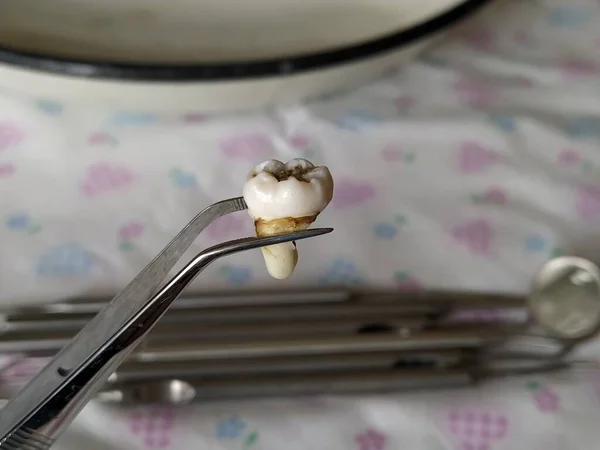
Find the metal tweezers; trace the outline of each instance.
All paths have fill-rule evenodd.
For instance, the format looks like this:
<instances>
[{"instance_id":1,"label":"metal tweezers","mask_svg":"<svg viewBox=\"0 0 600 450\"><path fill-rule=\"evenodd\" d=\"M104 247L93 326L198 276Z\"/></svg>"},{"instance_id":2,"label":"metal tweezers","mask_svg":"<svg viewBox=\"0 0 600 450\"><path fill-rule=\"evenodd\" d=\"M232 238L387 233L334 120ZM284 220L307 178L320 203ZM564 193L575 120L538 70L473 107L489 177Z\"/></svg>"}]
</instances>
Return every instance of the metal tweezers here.
<instances>
[{"instance_id":1,"label":"metal tweezers","mask_svg":"<svg viewBox=\"0 0 600 450\"><path fill-rule=\"evenodd\" d=\"M197 255L181 270L159 288L167 276L200 233L219 217L247 209L245 201L240 197L215 203L201 212L160 252L152 262L78 333L73 340L60 351L41 372L28 383L0 412L0 450L45 450L51 447L88 402L94 397L111 375L147 334L168 309L173 302L204 268L223 256L275 244L309 238L332 232L333 228L318 228L264 238L250 237L225 242L206 249Z\"/></svg>"}]
</instances>

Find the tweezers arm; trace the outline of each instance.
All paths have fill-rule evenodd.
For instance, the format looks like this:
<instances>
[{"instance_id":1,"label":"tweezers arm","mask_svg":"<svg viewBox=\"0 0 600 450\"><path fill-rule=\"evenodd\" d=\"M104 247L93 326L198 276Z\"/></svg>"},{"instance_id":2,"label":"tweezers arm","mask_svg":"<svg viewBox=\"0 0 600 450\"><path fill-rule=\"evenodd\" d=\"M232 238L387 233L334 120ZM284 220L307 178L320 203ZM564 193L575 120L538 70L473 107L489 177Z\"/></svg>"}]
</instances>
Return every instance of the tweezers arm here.
<instances>
[{"instance_id":1,"label":"tweezers arm","mask_svg":"<svg viewBox=\"0 0 600 450\"><path fill-rule=\"evenodd\" d=\"M116 353L111 355L111 351L120 352L118 347L101 352L107 341L125 328L128 321L140 312L177 262L200 233L216 218L234 212L246 209L244 199L240 197L216 203L208 207L193 219L130 284L122 291L34 378L18 395L19 406L10 401L0 412L0 449L9 448L2 439L19 426L28 410L35 415L35 407L44 405L47 414L58 414L57 408L62 411L64 405L55 404L66 399L71 401L73 394L89 382L91 374L84 371L76 376L74 372L94 355L102 356L100 364L106 364ZM29 428L33 431L40 429L42 423L32 422ZM92 366L94 376L101 376L96 366ZM47 436L51 436L57 430L48 430ZM72 382L66 382L71 377ZM40 421L42 416L37 416Z\"/></svg>"},{"instance_id":2,"label":"tweezers arm","mask_svg":"<svg viewBox=\"0 0 600 450\"><path fill-rule=\"evenodd\" d=\"M130 320L123 331L112 339L96 354L92 355L89 361L73 373L67 375L70 379L60 387L60 389L37 408L31 417L16 430L9 434L0 444L0 450L32 449L39 450L48 449L104 384L109 377L136 347L184 289L206 266L216 258L208 254L201 254L177 275L175 285L171 282L148 302L148 306Z\"/></svg>"},{"instance_id":3,"label":"tweezers arm","mask_svg":"<svg viewBox=\"0 0 600 450\"><path fill-rule=\"evenodd\" d=\"M45 436L57 438L101 388L109 377L141 342L184 289L213 259L200 255L195 262L204 262L195 266L191 264L180 272L177 278L180 282L175 286L166 287L148 302L148 307L144 309L132 319L123 332L110 341L79 370L73 374L73 378L61 388L59 392L55 395L32 416L24 427L32 430L39 424L46 423L43 427L36 430ZM54 411L60 411L57 415Z\"/></svg>"},{"instance_id":4,"label":"tweezers arm","mask_svg":"<svg viewBox=\"0 0 600 450\"><path fill-rule=\"evenodd\" d=\"M103 385L108 378L149 332L174 301L197 275L211 263L217 259L234 253L270 245L313 237L328 233L333 230L325 228L305 230L289 234L259 238L254 237L240 239L217 245L200 253L150 299L145 302L140 311L125 319L124 326L113 335L107 336L97 351L91 353L85 361L70 371L59 366L58 375L63 377L63 381L56 390L35 405L25 405L27 414L0 436L0 450L12 450L21 449L44 450L49 448L76 416ZM15 401L8 404L5 408L23 413ZM21 447L22 441L35 443L29 446ZM14 400L19 400L19 395Z\"/></svg>"}]
</instances>

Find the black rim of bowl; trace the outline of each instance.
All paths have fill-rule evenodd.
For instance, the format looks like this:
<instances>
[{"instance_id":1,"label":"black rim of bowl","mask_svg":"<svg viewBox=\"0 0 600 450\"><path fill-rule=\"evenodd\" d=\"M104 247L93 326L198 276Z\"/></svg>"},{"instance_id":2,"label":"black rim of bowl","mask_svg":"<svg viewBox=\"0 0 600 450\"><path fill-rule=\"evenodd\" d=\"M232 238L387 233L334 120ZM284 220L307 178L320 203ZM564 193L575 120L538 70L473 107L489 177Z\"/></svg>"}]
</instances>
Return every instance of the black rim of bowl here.
<instances>
[{"instance_id":1,"label":"black rim of bowl","mask_svg":"<svg viewBox=\"0 0 600 450\"><path fill-rule=\"evenodd\" d=\"M215 81L270 77L295 74L352 62L374 56L409 44L447 28L470 15L492 0L465 0L460 4L437 16L408 29L356 45L304 55L277 58L265 60L196 64L151 64L119 63L55 57L29 52L16 51L0 46L0 61L7 64L50 73L79 77L90 78L122 80L187 82L196 81Z\"/></svg>"}]
</instances>

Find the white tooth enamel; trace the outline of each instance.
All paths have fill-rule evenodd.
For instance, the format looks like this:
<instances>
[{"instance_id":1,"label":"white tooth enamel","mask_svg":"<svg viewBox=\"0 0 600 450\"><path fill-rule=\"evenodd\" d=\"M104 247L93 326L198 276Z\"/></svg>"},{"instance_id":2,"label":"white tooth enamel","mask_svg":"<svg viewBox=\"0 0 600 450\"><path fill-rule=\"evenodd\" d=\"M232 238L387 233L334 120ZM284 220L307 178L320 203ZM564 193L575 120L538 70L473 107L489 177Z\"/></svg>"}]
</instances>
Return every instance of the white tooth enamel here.
<instances>
[{"instance_id":1,"label":"white tooth enamel","mask_svg":"<svg viewBox=\"0 0 600 450\"><path fill-rule=\"evenodd\" d=\"M250 173L248 181L244 184L243 195L247 203L249 214L255 219L271 220L286 217L304 217L319 214L328 205L333 195L333 180L329 171L325 166L315 167L311 162L304 159L294 159L285 164L276 160L272 160L261 163ZM279 181L274 175L296 167L301 167L302 181L292 177Z\"/></svg>"},{"instance_id":2,"label":"white tooth enamel","mask_svg":"<svg viewBox=\"0 0 600 450\"><path fill-rule=\"evenodd\" d=\"M302 218L315 218L331 201L333 194L333 180L327 167L323 166L315 167L310 161L303 159L293 159L286 163L276 160L266 161L258 165L251 171L243 188L243 196L248 206L248 212L255 222L262 221L277 223L277 219ZM267 247L262 249L263 254L268 271L274 278L281 279L286 278L292 273L297 262L297 251L295 245L291 243L286 243ZM310 224L310 220L306 223L295 225L294 231L304 229ZM257 228L257 234L262 235L266 233L263 226L262 231ZM292 172L288 177L284 178L286 172Z\"/></svg>"}]
</instances>

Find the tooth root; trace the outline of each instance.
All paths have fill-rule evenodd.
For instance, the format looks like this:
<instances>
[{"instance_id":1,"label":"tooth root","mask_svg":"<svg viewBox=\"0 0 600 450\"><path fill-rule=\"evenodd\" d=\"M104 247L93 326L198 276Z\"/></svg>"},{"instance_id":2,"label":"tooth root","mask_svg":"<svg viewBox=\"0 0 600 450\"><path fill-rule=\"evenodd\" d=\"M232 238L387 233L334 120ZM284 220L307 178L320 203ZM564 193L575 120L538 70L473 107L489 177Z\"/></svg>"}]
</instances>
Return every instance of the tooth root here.
<instances>
[{"instance_id":1,"label":"tooth root","mask_svg":"<svg viewBox=\"0 0 600 450\"><path fill-rule=\"evenodd\" d=\"M287 242L285 243L277 244L261 248L262 253L264 258L267 270L272 277L278 279L286 279L292 274L297 263L298 257L296 246L293 242Z\"/></svg>"},{"instance_id":2,"label":"tooth root","mask_svg":"<svg viewBox=\"0 0 600 450\"><path fill-rule=\"evenodd\" d=\"M279 279L286 279L293 273L298 259L296 244L291 242L272 245L261 248L262 253L264 258L268 273L274 278ZM315 219L317 215L297 218L283 218L266 221L260 219L255 221L256 234L260 237L271 236L303 230L308 228Z\"/></svg>"}]
</instances>

